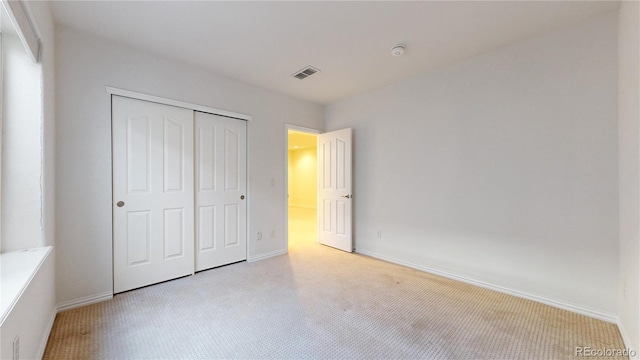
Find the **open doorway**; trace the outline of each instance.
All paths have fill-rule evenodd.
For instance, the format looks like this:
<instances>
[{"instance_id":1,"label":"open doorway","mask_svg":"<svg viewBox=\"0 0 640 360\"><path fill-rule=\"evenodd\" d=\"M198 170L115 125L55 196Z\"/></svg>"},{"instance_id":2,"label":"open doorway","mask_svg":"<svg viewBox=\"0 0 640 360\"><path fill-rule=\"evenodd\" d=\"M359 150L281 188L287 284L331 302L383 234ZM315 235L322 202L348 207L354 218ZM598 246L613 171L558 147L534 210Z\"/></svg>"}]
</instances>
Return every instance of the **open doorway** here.
<instances>
[{"instance_id":1,"label":"open doorway","mask_svg":"<svg viewBox=\"0 0 640 360\"><path fill-rule=\"evenodd\" d=\"M287 217L288 247L290 248L314 244L318 242L317 222L317 131L310 129L287 127Z\"/></svg>"}]
</instances>

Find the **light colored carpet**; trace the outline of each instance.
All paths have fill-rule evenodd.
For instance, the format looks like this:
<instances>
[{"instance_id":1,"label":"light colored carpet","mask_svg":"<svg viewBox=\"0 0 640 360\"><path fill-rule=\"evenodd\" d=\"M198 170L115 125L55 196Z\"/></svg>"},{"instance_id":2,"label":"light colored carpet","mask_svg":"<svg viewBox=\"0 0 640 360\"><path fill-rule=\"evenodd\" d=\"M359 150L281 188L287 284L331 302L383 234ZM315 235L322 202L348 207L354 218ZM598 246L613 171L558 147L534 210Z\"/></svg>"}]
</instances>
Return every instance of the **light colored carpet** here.
<instances>
[{"instance_id":1,"label":"light colored carpet","mask_svg":"<svg viewBox=\"0 0 640 360\"><path fill-rule=\"evenodd\" d=\"M292 238L289 254L252 263L243 262L114 296L113 300L64 312L57 316L44 359L165 359L270 358L293 359L307 358L424 359L573 359L577 345L595 348L624 348L622 340L615 325L519 298L457 282L356 254L349 254L319 245L301 222L292 222L291 229L304 235Z\"/></svg>"}]
</instances>

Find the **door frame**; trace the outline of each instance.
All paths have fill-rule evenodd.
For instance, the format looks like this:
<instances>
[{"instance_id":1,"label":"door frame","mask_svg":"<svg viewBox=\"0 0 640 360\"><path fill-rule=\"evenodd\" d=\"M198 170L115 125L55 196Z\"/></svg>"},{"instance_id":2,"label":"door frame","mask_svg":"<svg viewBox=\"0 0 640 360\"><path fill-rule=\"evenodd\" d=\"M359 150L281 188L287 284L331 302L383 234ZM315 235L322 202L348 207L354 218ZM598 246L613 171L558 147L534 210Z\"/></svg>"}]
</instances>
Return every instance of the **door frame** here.
<instances>
[{"instance_id":1,"label":"door frame","mask_svg":"<svg viewBox=\"0 0 640 360\"><path fill-rule=\"evenodd\" d=\"M197 104L157 96L108 86L105 86L105 90L108 96L107 100L109 105L109 114L110 122L112 122L112 99L113 95L178 107L237 119L247 121L247 127L246 132L247 136L246 149L247 154L246 169L247 184L246 189L247 208L246 217L247 245L247 261L250 261L250 249L251 243L248 236L250 227L250 204L251 200L250 181L250 143L249 139L250 129L250 125L253 118L251 115L243 114ZM110 197L112 202L110 215L111 227L112 249L110 262L112 267L111 276L111 294L113 297L114 291L114 270L113 263L114 259L113 246L114 225L113 208L113 187L114 183L113 174L113 168L114 164L113 157L113 127L112 123L110 127L111 151L110 161L111 173L111 192ZM195 261L195 252L194 254L194 263Z\"/></svg>"},{"instance_id":2,"label":"door frame","mask_svg":"<svg viewBox=\"0 0 640 360\"><path fill-rule=\"evenodd\" d=\"M323 131L317 129L305 127L289 124L285 124L284 135L285 133L284 150L284 235L285 253L288 253L289 238L288 223L289 223L288 218L289 214L288 209L288 171L289 158L288 143L288 134L289 130L293 130L299 132L317 135L323 133Z\"/></svg>"}]
</instances>

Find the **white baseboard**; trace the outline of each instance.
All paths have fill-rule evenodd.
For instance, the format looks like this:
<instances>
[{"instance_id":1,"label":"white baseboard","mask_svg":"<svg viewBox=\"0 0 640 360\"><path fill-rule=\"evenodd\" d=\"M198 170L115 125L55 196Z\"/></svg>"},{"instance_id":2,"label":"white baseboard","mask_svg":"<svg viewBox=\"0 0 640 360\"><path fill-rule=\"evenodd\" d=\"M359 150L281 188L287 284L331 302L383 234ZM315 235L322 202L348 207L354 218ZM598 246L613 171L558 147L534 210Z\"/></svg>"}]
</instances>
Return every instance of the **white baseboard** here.
<instances>
[{"instance_id":1,"label":"white baseboard","mask_svg":"<svg viewBox=\"0 0 640 360\"><path fill-rule=\"evenodd\" d=\"M618 320L617 316L586 307L543 297L536 295L488 283L464 276L419 265L414 264L410 262L387 256L378 254L367 250L357 249L357 253L411 268L429 273L451 279L488 289L492 290L548 305L565 310L591 317L612 323L617 324Z\"/></svg>"},{"instance_id":2,"label":"white baseboard","mask_svg":"<svg viewBox=\"0 0 640 360\"><path fill-rule=\"evenodd\" d=\"M113 297L113 293L109 291L110 292L105 292L89 296L82 298L66 301L57 305L57 313L64 311L96 303L112 299Z\"/></svg>"},{"instance_id":3,"label":"white baseboard","mask_svg":"<svg viewBox=\"0 0 640 360\"><path fill-rule=\"evenodd\" d=\"M47 324L46 329L45 335L44 335L37 353L37 359L42 359L44 355L50 334L52 330L53 326L57 313L56 311L53 311Z\"/></svg>"},{"instance_id":4,"label":"white baseboard","mask_svg":"<svg viewBox=\"0 0 640 360\"><path fill-rule=\"evenodd\" d=\"M252 262L262 260L273 257L285 254L287 253L287 252L286 248L285 250L278 250L254 256L247 259L247 262Z\"/></svg>"},{"instance_id":5,"label":"white baseboard","mask_svg":"<svg viewBox=\"0 0 640 360\"><path fill-rule=\"evenodd\" d=\"M634 345L629 336L625 328L622 323L618 320L617 323L618 328L622 337L625 347L636 352L634 357L630 357L630 359L640 359L640 349L634 348L633 345Z\"/></svg>"}]
</instances>

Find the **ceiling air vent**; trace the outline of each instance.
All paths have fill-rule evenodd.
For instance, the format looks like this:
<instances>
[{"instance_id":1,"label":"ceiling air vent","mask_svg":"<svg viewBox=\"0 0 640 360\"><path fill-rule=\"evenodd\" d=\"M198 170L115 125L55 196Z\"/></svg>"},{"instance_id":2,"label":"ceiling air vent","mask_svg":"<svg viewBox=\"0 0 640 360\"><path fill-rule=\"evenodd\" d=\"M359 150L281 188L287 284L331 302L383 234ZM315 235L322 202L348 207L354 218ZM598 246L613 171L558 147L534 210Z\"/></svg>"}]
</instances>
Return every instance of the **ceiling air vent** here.
<instances>
[{"instance_id":1,"label":"ceiling air vent","mask_svg":"<svg viewBox=\"0 0 640 360\"><path fill-rule=\"evenodd\" d=\"M292 75L294 77L301 80L306 78L320 71L320 70L311 66L308 66Z\"/></svg>"}]
</instances>

